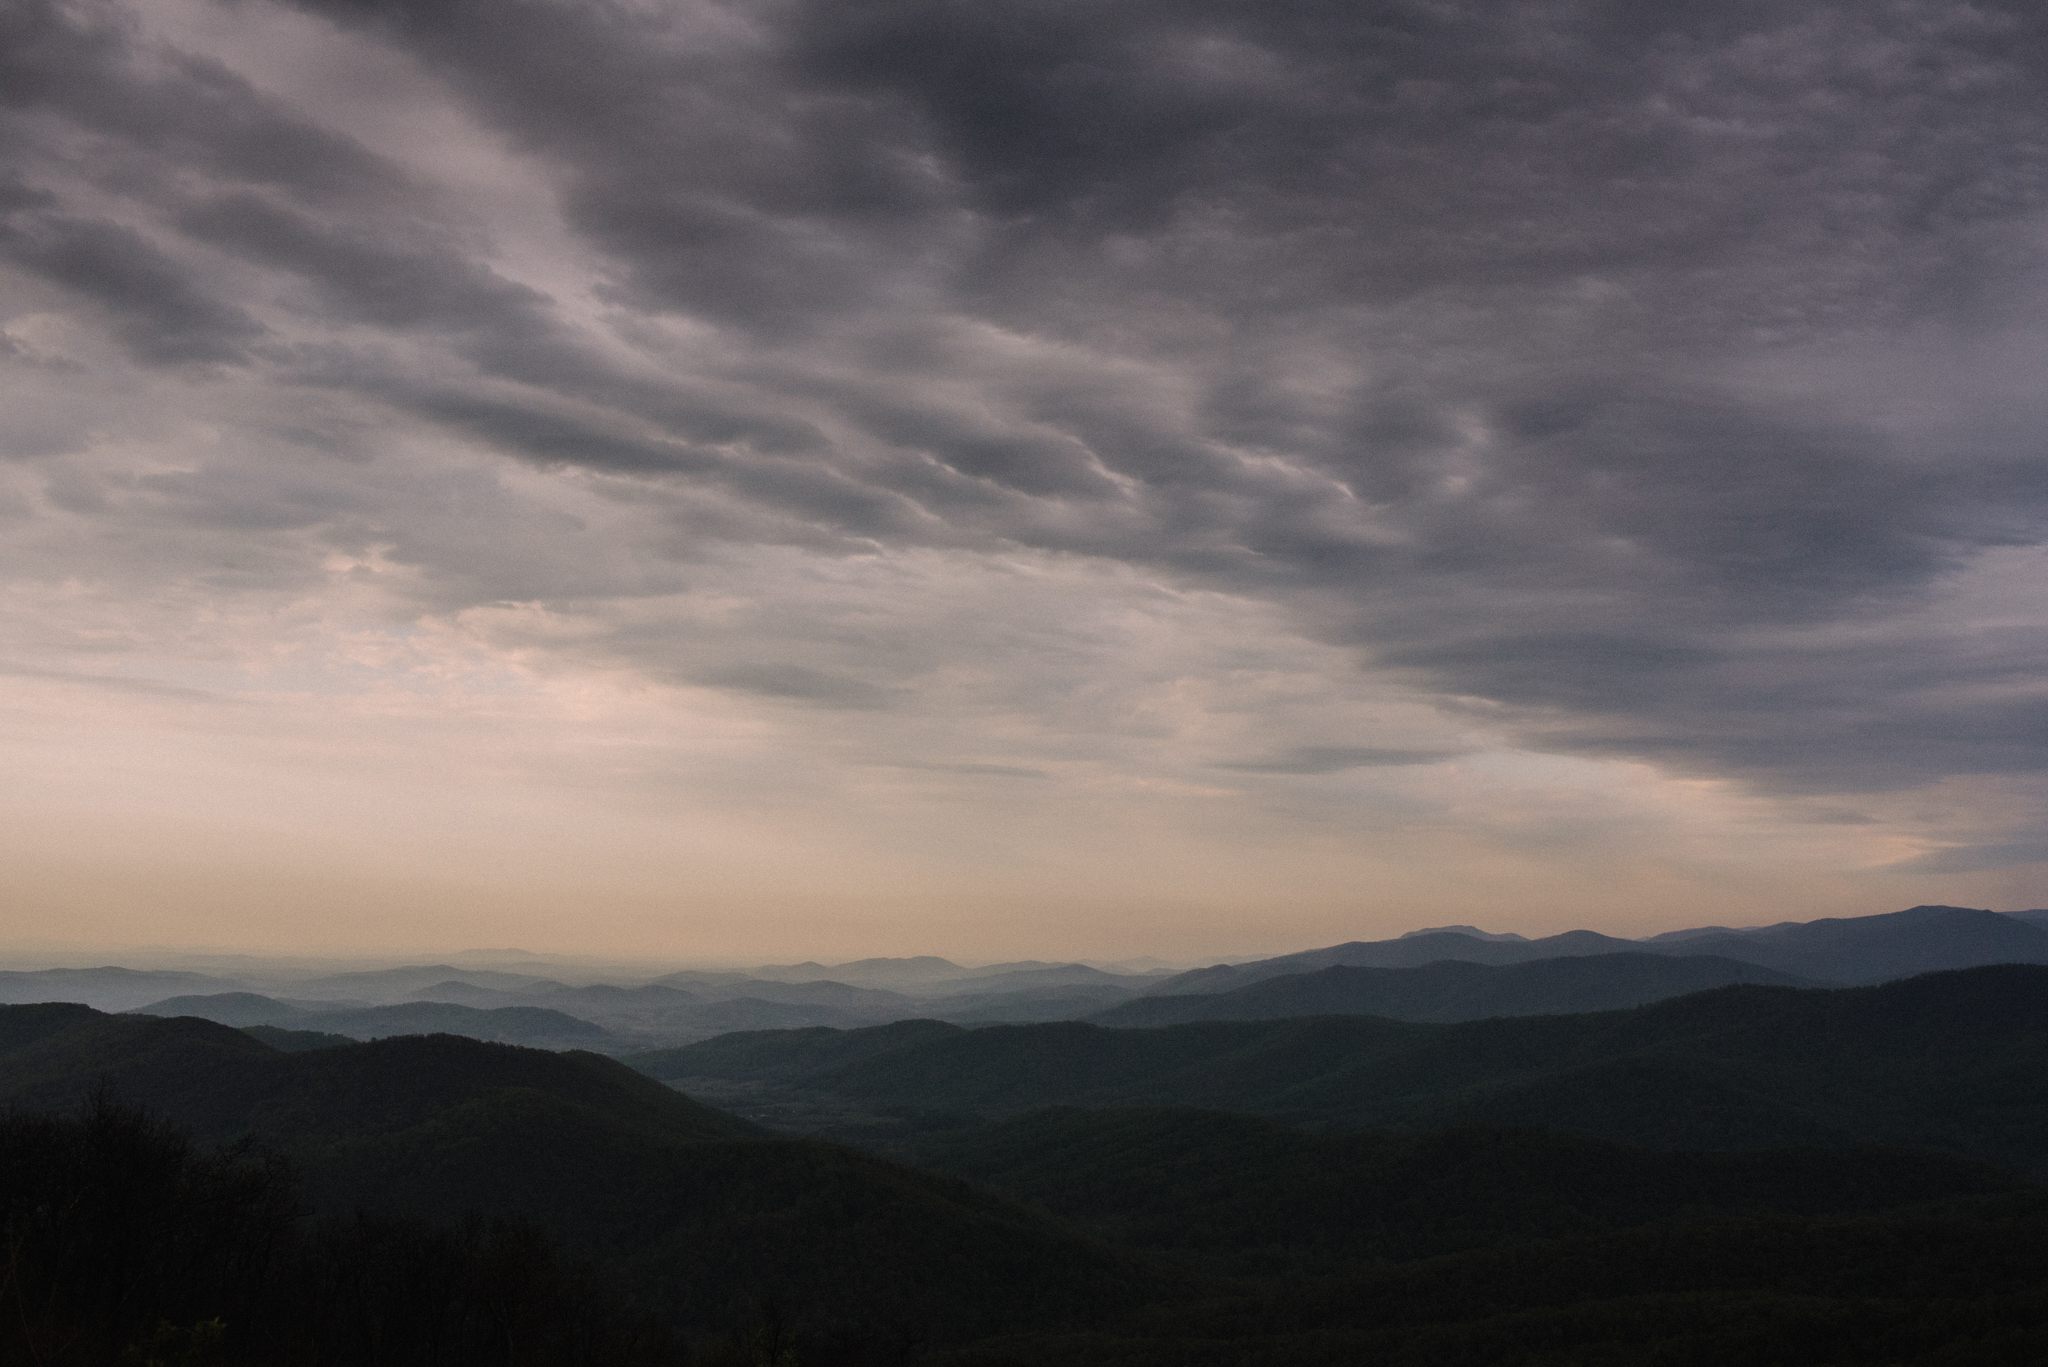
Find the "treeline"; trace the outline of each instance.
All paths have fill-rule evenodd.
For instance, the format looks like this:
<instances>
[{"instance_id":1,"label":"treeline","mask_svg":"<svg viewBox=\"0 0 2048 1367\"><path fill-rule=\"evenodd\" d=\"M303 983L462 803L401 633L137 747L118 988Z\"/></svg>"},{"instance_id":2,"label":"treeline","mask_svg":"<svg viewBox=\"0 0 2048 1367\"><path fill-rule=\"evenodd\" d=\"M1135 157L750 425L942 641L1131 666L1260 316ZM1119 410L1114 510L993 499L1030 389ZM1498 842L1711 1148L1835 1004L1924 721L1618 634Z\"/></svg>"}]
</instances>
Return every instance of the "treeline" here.
<instances>
[{"instance_id":1,"label":"treeline","mask_svg":"<svg viewBox=\"0 0 2048 1367\"><path fill-rule=\"evenodd\" d=\"M1661 1152L1537 1130L1469 1129L1424 1133L1313 1134L1249 1116L1181 1109L1052 1109L927 1140L918 1159L1041 1209L1100 1238L1172 1257L1176 1265L1225 1275L1325 1274L1353 1267L1643 1227L1672 1227L1759 1217L1846 1217L1941 1206L1962 1210L1987 1198L2038 1197L2042 1189L2000 1169L1938 1154L1869 1148L1728 1152Z\"/></svg>"},{"instance_id":2,"label":"treeline","mask_svg":"<svg viewBox=\"0 0 2048 1367\"><path fill-rule=\"evenodd\" d=\"M540 1229L519 1220L473 1218L451 1226L389 1216L307 1219L288 1163L244 1148L204 1153L175 1127L100 1094L77 1116L10 1115L0 1123L0 1360L42 1367L262 1363L515 1367L519 1364L683 1364L690 1358L676 1335L651 1316L626 1312L589 1273L566 1263Z\"/></svg>"}]
</instances>

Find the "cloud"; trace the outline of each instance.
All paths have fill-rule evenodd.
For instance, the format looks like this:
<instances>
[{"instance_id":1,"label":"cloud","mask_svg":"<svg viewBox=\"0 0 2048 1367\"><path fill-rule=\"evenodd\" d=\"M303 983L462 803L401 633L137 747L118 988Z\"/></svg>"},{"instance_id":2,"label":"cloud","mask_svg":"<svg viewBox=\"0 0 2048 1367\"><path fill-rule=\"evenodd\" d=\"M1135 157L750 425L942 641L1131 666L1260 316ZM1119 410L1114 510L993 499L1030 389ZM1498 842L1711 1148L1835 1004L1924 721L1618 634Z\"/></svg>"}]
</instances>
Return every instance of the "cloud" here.
<instances>
[{"instance_id":1,"label":"cloud","mask_svg":"<svg viewBox=\"0 0 2048 1367\"><path fill-rule=\"evenodd\" d=\"M110 222L17 211L0 226L0 258L69 290L105 311L123 345L136 359L146 363L220 362L244 359L247 345L265 332L245 311L208 296L171 257L130 227Z\"/></svg>"},{"instance_id":2,"label":"cloud","mask_svg":"<svg viewBox=\"0 0 2048 1367\"><path fill-rule=\"evenodd\" d=\"M965 763L949 764L900 764L885 766L930 772L1009 778L1046 779L1050 775L1044 770L1012 765Z\"/></svg>"},{"instance_id":3,"label":"cloud","mask_svg":"<svg viewBox=\"0 0 2048 1367\"><path fill-rule=\"evenodd\" d=\"M2040 864L2048 861L2048 842L2029 842L1957 847L1932 852L1891 866L1898 872L1948 875L1996 870Z\"/></svg>"},{"instance_id":4,"label":"cloud","mask_svg":"<svg viewBox=\"0 0 2048 1367\"><path fill-rule=\"evenodd\" d=\"M52 681L120 694L129 694L144 698L216 705L235 705L238 700L218 693L149 679L54 670L12 664L0 660L0 674L19 678Z\"/></svg>"},{"instance_id":5,"label":"cloud","mask_svg":"<svg viewBox=\"0 0 2048 1367\"><path fill-rule=\"evenodd\" d=\"M444 246L410 251L348 237L325 228L309 216L242 194L217 197L189 207L179 216L178 227L193 239L299 275L318 287L320 312L335 322L357 321L395 329L431 326L460 332L486 328L523 334L544 326L536 317L545 301L539 293L501 279Z\"/></svg>"},{"instance_id":6,"label":"cloud","mask_svg":"<svg viewBox=\"0 0 2048 1367\"><path fill-rule=\"evenodd\" d=\"M1565 4L1073 3L434 3L25 0L0 19L0 318L10 394L0 506L20 657L62 673L81 655L143 676L201 657L261 672L358 638L454 632L541 678L586 672L746 708L807 763L916 775L1013 775L1210 800L1219 770L1308 829L1444 799L1451 755L1551 755L1776 796L1912 794L1970 774L2023 786L2048 776L2048 624L2041 613L2048 290L2048 22L2030 6L1926 0L1642 10ZM2001 839L1996 813L1913 817L1904 798L1856 830L1973 847Z\"/></svg>"},{"instance_id":7,"label":"cloud","mask_svg":"<svg viewBox=\"0 0 2048 1367\"><path fill-rule=\"evenodd\" d=\"M690 681L717 687L737 689L770 698L807 702L830 708L865 710L885 708L901 690L886 689L857 679L790 664L756 664L713 670L697 676Z\"/></svg>"}]
</instances>

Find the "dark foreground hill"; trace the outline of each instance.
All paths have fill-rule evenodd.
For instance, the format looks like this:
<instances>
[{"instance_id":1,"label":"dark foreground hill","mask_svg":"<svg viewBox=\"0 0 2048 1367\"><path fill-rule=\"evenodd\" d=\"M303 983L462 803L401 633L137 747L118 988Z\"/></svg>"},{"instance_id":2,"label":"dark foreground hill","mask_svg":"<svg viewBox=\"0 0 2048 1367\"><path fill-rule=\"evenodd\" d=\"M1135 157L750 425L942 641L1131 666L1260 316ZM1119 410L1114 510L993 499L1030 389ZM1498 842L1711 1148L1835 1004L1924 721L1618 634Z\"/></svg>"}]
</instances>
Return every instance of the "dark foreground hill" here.
<instances>
[{"instance_id":1,"label":"dark foreground hill","mask_svg":"<svg viewBox=\"0 0 2048 1367\"><path fill-rule=\"evenodd\" d=\"M1010 1336L988 1343L981 1362L1037 1367L1540 1367L1866 1367L2035 1367L2048 1358L2048 1299L2038 1254L2048 1230L2048 1201L2025 1197L1981 1206L1844 1218L1715 1219L1673 1229L1652 1226L1568 1239L1520 1240L1440 1258L1402 1261L1144 1312L1106 1332Z\"/></svg>"},{"instance_id":2,"label":"dark foreground hill","mask_svg":"<svg viewBox=\"0 0 2048 1367\"><path fill-rule=\"evenodd\" d=\"M1337 966L1310 973L1271 978L1229 992L1148 997L1127 1002L1089 1017L1096 1024L1120 1027L1148 1027L1208 1020L1264 1020L1317 1015L1362 1014L1409 1021L1452 1022L1507 1016L1579 1013L1627 1008L1738 982L1795 987L1816 985L1803 978L1724 957L1619 953L1546 959L1523 964L1496 966L1452 959L1407 969Z\"/></svg>"},{"instance_id":3,"label":"dark foreground hill","mask_svg":"<svg viewBox=\"0 0 2048 1367\"><path fill-rule=\"evenodd\" d=\"M762 1137L760 1130L595 1054L543 1052L446 1036L411 1037L284 1054L239 1031L194 1019L111 1018L78 1006L0 1008L0 1105L27 1111L64 1111L101 1083L215 1143L249 1133L292 1158L316 1209L344 1213L357 1207L450 1221L469 1211L533 1219L578 1254L599 1258L631 1296L693 1332L728 1327L757 1313L764 1297L802 1308L812 1324L951 1340L1009 1325L1088 1319L1160 1291L1158 1279L1131 1261L989 1192L833 1145Z\"/></svg>"},{"instance_id":4,"label":"dark foreground hill","mask_svg":"<svg viewBox=\"0 0 2048 1367\"><path fill-rule=\"evenodd\" d=\"M926 1161L982 1180L916 1170L827 1144L772 1139L606 1059L427 1036L280 1054L243 1033L202 1021L118 1018L61 1005L0 1010L0 1225L7 1249L0 1359L66 1367L132 1362L408 1367L656 1367L1112 1367L1386 1362L1451 1367L1650 1363L1777 1366L2037 1363L2048 1350L2048 1298L2037 1252L2048 1237L2048 1205L2011 1177L1949 1158L1865 1151L1717 1154L1655 1152L1526 1131L1310 1135L1250 1118L1183 1111L1044 1112L933 1138ZM248 1129L284 1149L311 1185L304 1205L262 1156L186 1150L152 1127L44 1118L97 1079L142 1093L216 1139ZM803 1032L805 1066L870 1063L970 1032L913 1023L876 1032ZM1115 1038L1190 1039L1216 1026L1082 1032ZM311 1227L293 1213L309 1205L340 1213ZM1980 1048L2011 1024L1978 1020ZM1425 1035L1466 1029L1364 1022ZM1765 991L1764 1000L1850 996ZM756 1036L735 1053L771 1054Z\"/></svg>"},{"instance_id":5,"label":"dark foreground hill","mask_svg":"<svg viewBox=\"0 0 2048 1367\"><path fill-rule=\"evenodd\" d=\"M929 1021L851 1032L815 1030L729 1036L632 1060L647 1073L856 1102L870 1110L1003 1116L1047 1105L1204 1107L1252 1113L1323 1128L1528 1125L1654 1147L1730 1149L1873 1143L1938 1149L2034 1173L2048 1172L2048 966L2004 966L1935 974L1873 988L1833 990L1732 986L1626 1011L1426 1025L1359 1016L1206 1023L1129 1031L1079 1023L963 1029Z\"/></svg>"},{"instance_id":6,"label":"dark foreground hill","mask_svg":"<svg viewBox=\"0 0 2048 1367\"><path fill-rule=\"evenodd\" d=\"M78 1116L0 1114L0 1284L0 1362L48 1367L237 1367L261 1363L378 1364L382 1367L503 1367L510 1362L605 1363L609 1367L685 1367L689 1353L672 1327L623 1307L614 1289L566 1264L541 1232L516 1222L471 1220L453 1228L405 1218L354 1216L307 1222L287 1164L242 1152L209 1153L160 1120L99 1099Z\"/></svg>"}]
</instances>

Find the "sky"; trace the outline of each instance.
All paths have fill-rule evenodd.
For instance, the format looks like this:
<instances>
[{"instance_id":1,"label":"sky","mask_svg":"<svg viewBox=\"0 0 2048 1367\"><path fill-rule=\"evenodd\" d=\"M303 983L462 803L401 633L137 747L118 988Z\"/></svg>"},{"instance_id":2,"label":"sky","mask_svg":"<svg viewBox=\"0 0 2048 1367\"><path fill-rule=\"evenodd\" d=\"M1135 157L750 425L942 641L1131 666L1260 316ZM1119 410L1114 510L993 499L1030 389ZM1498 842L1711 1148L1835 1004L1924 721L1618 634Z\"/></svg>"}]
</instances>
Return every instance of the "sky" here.
<instances>
[{"instance_id":1,"label":"sky","mask_svg":"<svg viewBox=\"0 0 2048 1367\"><path fill-rule=\"evenodd\" d=\"M484 946L706 960L937 953L963 959L1269 954L1432 925L1627 934L1949 905L2048 906L2048 12L2036 4L1366 0L7 0L0 32L0 941L324 951Z\"/></svg>"}]
</instances>

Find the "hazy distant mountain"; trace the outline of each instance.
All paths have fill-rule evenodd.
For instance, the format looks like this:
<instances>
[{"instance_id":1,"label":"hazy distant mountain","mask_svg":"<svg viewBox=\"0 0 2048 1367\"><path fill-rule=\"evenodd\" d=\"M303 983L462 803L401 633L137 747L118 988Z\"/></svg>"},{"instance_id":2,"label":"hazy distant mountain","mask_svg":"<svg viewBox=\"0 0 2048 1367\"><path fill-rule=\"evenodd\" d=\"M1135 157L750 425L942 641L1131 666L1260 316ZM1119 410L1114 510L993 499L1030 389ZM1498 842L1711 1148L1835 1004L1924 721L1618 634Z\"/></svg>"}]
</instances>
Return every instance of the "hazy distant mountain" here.
<instances>
[{"instance_id":1,"label":"hazy distant mountain","mask_svg":"<svg viewBox=\"0 0 2048 1367\"><path fill-rule=\"evenodd\" d=\"M105 1011L122 1011L174 994L190 994L229 991L242 988L246 984L204 974L175 971L141 970L109 966L83 969L59 968L30 971L0 971L0 1004L24 1004L46 1002L76 1002Z\"/></svg>"},{"instance_id":2,"label":"hazy distant mountain","mask_svg":"<svg viewBox=\"0 0 2048 1367\"><path fill-rule=\"evenodd\" d=\"M971 979L1011 973L1054 969L1072 966L1089 967L1085 965L1071 965L1066 961L1023 960L1000 962L962 969L960 975L962 979Z\"/></svg>"},{"instance_id":3,"label":"hazy distant mountain","mask_svg":"<svg viewBox=\"0 0 2048 1367\"><path fill-rule=\"evenodd\" d=\"M748 976L769 981L806 982L829 980L871 987L893 987L945 980L966 975L970 971L955 963L935 956L919 956L908 958L870 958L828 966L815 962L786 965L768 965L749 970Z\"/></svg>"},{"instance_id":4,"label":"hazy distant mountain","mask_svg":"<svg viewBox=\"0 0 2048 1367\"><path fill-rule=\"evenodd\" d=\"M193 1017L235 1027L279 1024L306 1015L308 1010L302 1004L288 1003L255 993L236 992L172 997L137 1008L132 1013L162 1017Z\"/></svg>"},{"instance_id":5,"label":"hazy distant mountain","mask_svg":"<svg viewBox=\"0 0 2048 1367\"><path fill-rule=\"evenodd\" d=\"M292 1023L298 1028L372 1039L404 1034L455 1034L481 1041L491 1041L550 1049L601 1048L611 1037L602 1026L551 1009L533 1007L468 1008L454 1004L422 1002L379 1006L357 1011L309 1014Z\"/></svg>"},{"instance_id":6,"label":"hazy distant mountain","mask_svg":"<svg viewBox=\"0 0 2048 1367\"><path fill-rule=\"evenodd\" d=\"M813 1025L860 1026L896 1018L909 999L835 983L786 984L740 979L700 993L660 984L629 988L607 985L560 987L529 993L510 993L453 983L436 984L419 990L421 998L454 1001L480 1008L536 1007L590 1021L619 1038L578 1046L608 1049L641 1047L706 1037L735 1030L800 1028ZM834 1003L851 1000L853 1009Z\"/></svg>"},{"instance_id":7,"label":"hazy distant mountain","mask_svg":"<svg viewBox=\"0 0 2048 1367\"><path fill-rule=\"evenodd\" d=\"M1133 997L1132 989L1111 983L1062 984L1005 992L967 993L925 1000L920 1005L920 1016L958 1023L1015 1023L1065 1020L1085 1017Z\"/></svg>"},{"instance_id":8,"label":"hazy distant mountain","mask_svg":"<svg viewBox=\"0 0 2048 1367\"><path fill-rule=\"evenodd\" d=\"M2048 929L2048 909L2038 909L2004 913L2015 919L2040 928Z\"/></svg>"},{"instance_id":9,"label":"hazy distant mountain","mask_svg":"<svg viewBox=\"0 0 2048 1367\"><path fill-rule=\"evenodd\" d=\"M1718 954L1810 977L1849 983L1872 983L1922 973L1994 963L2048 963L2048 929L1987 910L1940 906L1920 906L1901 912L1857 918L1834 918L1683 939L1669 946L1689 954Z\"/></svg>"},{"instance_id":10,"label":"hazy distant mountain","mask_svg":"<svg viewBox=\"0 0 2048 1367\"><path fill-rule=\"evenodd\" d=\"M1902 912L1734 930L1713 926L1665 933L1637 942L1580 930L1533 940L1482 939L1459 928L1411 933L1394 940L1350 943L1232 966L1219 965L1178 975L1146 990L1148 995L1224 993L1262 980L1335 966L1402 968L1448 959L1499 965L1562 957L1641 952L1727 957L1826 983L1867 984L1928 972L1996 963L2048 963L2048 927L2028 923L2032 913L2009 914L1942 906L1920 906Z\"/></svg>"},{"instance_id":11,"label":"hazy distant mountain","mask_svg":"<svg viewBox=\"0 0 2048 1367\"><path fill-rule=\"evenodd\" d=\"M1453 1022L1497 1017L1603 1011L1642 1005L1691 992L1738 983L1815 987L1811 980L1727 958L1630 953L1548 959L1499 967L1449 959L1409 970L1336 966L1312 973L1269 979L1221 994L1142 997L1087 1017L1098 1025L1148 1027L1204 1020L1260 1020L1331 1014L1365 1014L1409 1021Z\"/></svg>"},{"instance_id":12,"label":"hazy distant mountain","mask_svg":"<svg viewBox=\"0 0 2048 1367\"><path fill-rule=\"evenodd\" d=\"M1181 969L1174 963L1151 956L1138 956L1114 961L1097 961L1089 965L1114 974L1129 976L1168 976Z\"/></svg>"},{"instance_id":13,"label":"hazy distant mountain","mask_svg":"<svg viewBox=\"0 0 2048 1367\"><path fill-rule=\"evenodd\" d=\"M874 1023L876 1017L820 1002L775 1002L753 997L732 997L691 1007L687 1014L670 1018L670 1024L700 1035L710 1035L736 1031L793 1029L817 1026L856 1027Z\"/></svg>"},{"instance_id":14,"label":"hazy distant mountain","mask_svg":"<svg viewBox=\"0 0 2048 1367\"><path fill-rule=\"evenodd\" d=\"M298 1001L288 1003L249 992L169 998L133 1013L167 1017L194 1017L236 1027L271 1025L367 1040L402 1035L445 1033L475 1039L558 1049L603 1047L611 1038L601 1026L554 1010L525 1006L479 1008L461 1004L429 1001L337 1009L330 1003Z\"/></svg>"},{"instance_id":15,"label":"hazy distant mountain","mask_svg":"<svg viewBox=\"0 0 2048 1367\"><path fill-rule=\"evenodd\" d=\"M759 967L744 975L714 975L684 971L654 980L658 983L686 988L711 997L745 995L767 1000L832 1002L854 1009L884 1012L901 1009L910 999L983 993L1005 993L1034 988L1081 984L1126 986L1135 990L1157 983L1160 974L1119 974L1075 962L1021 961L966 968L935 955L903 959L870 959L834 965L813 962ZM856 999L848 991L880 994Z\"/></svg>"},{"instance_id":16,"label":"hazy distant mountain","mask_svg":"<svg viewBox=\"0 0 2048 1367\"><path fill-rule=\"evenodd\" d=\"M900 993L828 979L787 981L739 976L728 977L679 973L656 979L652 986L669 986L687 990L710 1002L744 997L758 1001L800 1005L828 1005L866 1015L870 1020L883 1020L912 1006L915 999Z\"/></svg>"},{"instance_id":17,"label":"hazy distant mountain","mask_svg":"<svg viewBox=\"0 0 2048 1367\"><path fill-rule=\"evenodd\" d=\"M516 1005L541 1006L592 1019L607 1016L626 1018L668 1014L705 1002L706 996L668 985L626 987L604 984L575 987L549 982L518 991L482 987L449 979L422 987L408 994L411 1000L450 1002L477 1007L494 1007Z\"/></svg>"},{"instance_id":18,"label":"hazy distant mountain","mask_svg":"<svg viewBox=\"0 0 2048 1367\"><path fill-rule=\"evenodd\" d=\"M1496 933L1484 931L1470 925L1453 925L1427 928L1406 932L1399 938L1408 939L1420 936L1446 933L1459 934L1486 941L1507 942L1525 942L1527 937L1511 932Z\"/></svg>"},{"instance_id":19,"label":"hazy distant mountain","mask_svg":"<svg viewBox=\"0 0 2048 1367\"><path fill-rule=\"evenodd\" d=\"M1484 964L1506 964L1561 957L1640 952L1642 944L1588 931L1574 931L1534 940L1485 940L1454 931L1433 931L1377 942L1355 942L1236 965L1218 965L1181 974L1149 988L1148 995L1225 992L1270 978L1311 972L1334 966L1393 968L1412 968L1450 958Z\"/></svg>"},{"instance_id":20,"label":"hazy distant mountain","mask_svg":"<svg viewBox=\"0 0 2048 1367\"><path fill-rule=\"evenodd\" d=\"M940 985L951 994L960 995L1011 993L1028 990L1078 986L1110 988L1133 992L1154 986L1159 981L1156 977L1115 974L1077 963L1007 968L1002 971L982 973Z\"/></svg>"},{"instance_id":21,"label":"hazy distant mountain","mask_svg":"<svg viewBox=\"0 0 2048 1367\"><path fill-rule=\"evenodd\" d=\"M767 981L752 981L702 992L709 1001L730 1000L743 996L752 1000L790 1005L830 1006L876 1021L892 1019L914 1011L916 999L900 993L830 980L788 983Z\"/></svg>"},{"instance_id":22,"label":"hazy distant mountain","mask_svg":"<svg viewBox=\"0 0 2048 1367\"><path fill-rule=\"evenodd\" d=\"M542 976L475 968L463 968L444 963L429 965L416 965L325 975L293 983L295 994L316 997L353 997L388 1001L404 997L422 987L451 980L477 987L513 992L550 989L565 985Z\"/></svg>"},{"instance_id":23,"label":"hazy distant mountain","mask_svg":"<svg viewBox=\"0 0 2048 1367\"><path fill-rule=\"evenodd\" d=\"M538 1002L573 1014L630 1017L667 1014L708 1001L707 996L670 985L654 984L628 988L606 984L596 984L588 986L561 988L545 994Z\"/></svg>"},{"instance_id":24,"label":"hazy distant mountain","mask_svg":"<svg viewBox=\"0 0 2048 1367\"><path fill-rule=\"evenodd\" d=\"M1697 927L1662 933L1644 937L1639 943L1648 946L1660 946L1691 941L1704 937L1734 935L1754 935L1803 924L1799 922L1781 922L1770 926L1734 928L1722 926Z\"/></svg>"},{"instance_id":25,"label":"hazy distant mountain","mask_svg":"<svg viewBox=\"0 0 2048 1367\"><path fill-rule=\"evenodd\" d=\"M544 964L548 962L547 956L516 948L476 949L459 951L449 957L453 960L487 966L491 964L518 964L525 963Z\"/></svg>"},{"instance_id":26,"label":"hazy distant mountain","mask_svg":"<svg viewBox=\"0 0 2048 1367\"><path fill-rule=\"evenodd\" d=\"M466 982L450 979L428 984L404 994L406 999L450 1003L485 1009L511 1005L528 1004L528 994L478 986Z\"/></svg>"},{"instance_id":27,"label":"hazy distant mountain","mask_svg":"<svg viewBox=\"0 0 2048 1367\"><path fill-rule=\"evenodd\" d=\"M555 1011L533 1007L476 1008L450 1003L414 1002L338 1011L300 1012L257 1023L285 1025L293 1029L324 1032L366 1041L404 1035L451 1034L475 1040L525 1045L541 1049L597 1048L609 1042L612 1035L601 1026Z\"/></svg>"},{"instance_id":28,"label":"hazy distant mountain","mask_svg":"<svg viewBox=\"0 0 2048 1367\"><path fill-rule=\"evenodd\" d=\"M289 1006L247 994L234 1001L181 997L155 1005L152 1014L188 1014L233 1025L270 1024L331 1031L362 1039L400 1033L440 1032L549 1048L644 1049L740 1030L785 1029L819 1025L860 1027L920 1013L909 997L836 983L786 984L735 978L698 993L659 983L630 988L601 984L578 988L548 982L531 991L505 991L447 979L417 988L411 1000L372 1008L374 1014L337 1013L333 1004L300 1000Z\"/></svg>"}]
</instances>

